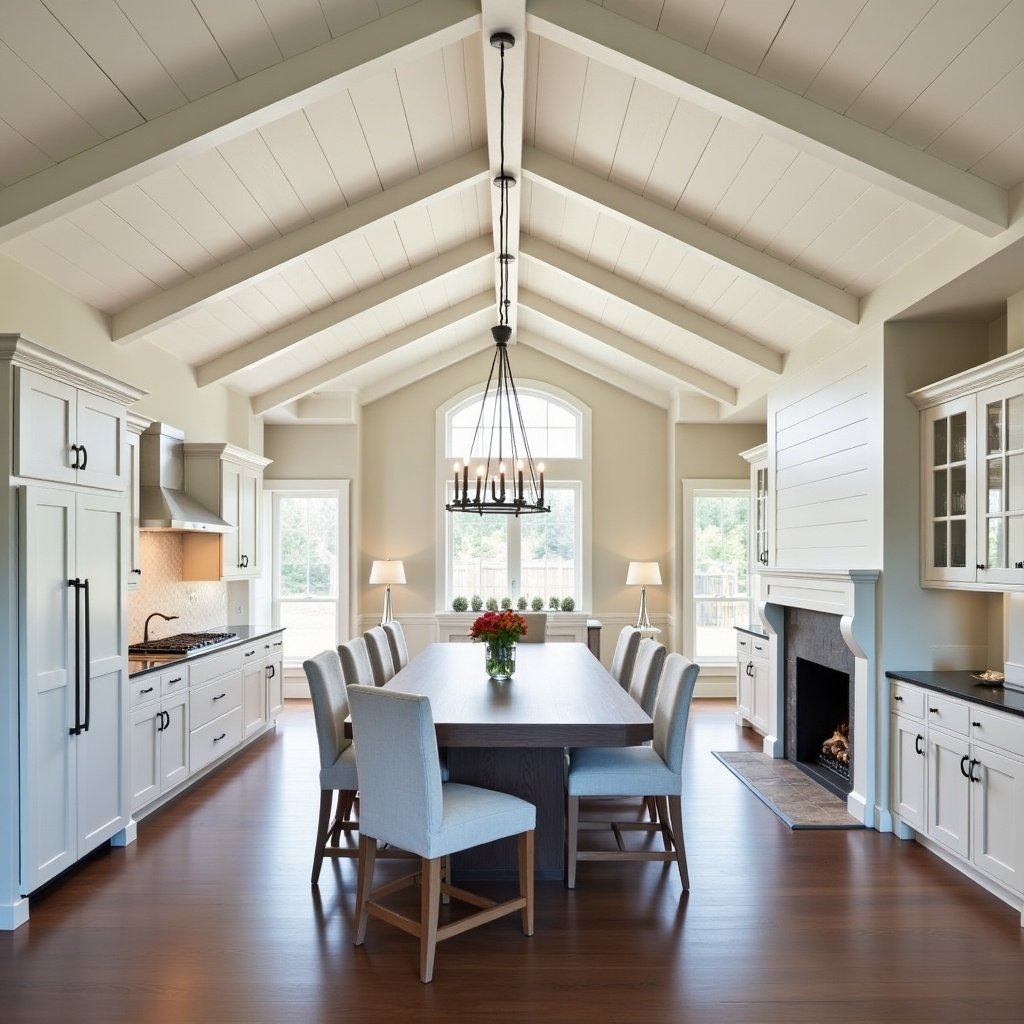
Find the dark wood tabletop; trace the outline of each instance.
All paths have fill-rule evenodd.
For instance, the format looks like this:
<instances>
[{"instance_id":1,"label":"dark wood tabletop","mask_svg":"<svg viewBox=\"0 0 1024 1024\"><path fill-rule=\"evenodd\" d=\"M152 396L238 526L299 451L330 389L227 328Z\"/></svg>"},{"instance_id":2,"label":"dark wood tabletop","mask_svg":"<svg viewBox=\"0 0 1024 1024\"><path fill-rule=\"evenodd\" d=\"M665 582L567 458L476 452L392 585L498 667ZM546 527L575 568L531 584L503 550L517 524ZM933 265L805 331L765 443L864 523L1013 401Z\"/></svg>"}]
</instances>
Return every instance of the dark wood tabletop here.
<instances>
[{"instance_id":1,"label":"dark wood tabletop","mask_svg":"<svg viewBox=\"0 0 1024 1024\"><path fill-rule=\"evenodd\" d=\"M419 654L387 684L387 688L429 696L439 744L448 747L518 747L625 746L638 744L653 737L653 723L582 643L547 642L518 645L515 676L500 682L489 678L485 670L483 645L468 643L435 643Z\"/></svg>"}]
</instances>

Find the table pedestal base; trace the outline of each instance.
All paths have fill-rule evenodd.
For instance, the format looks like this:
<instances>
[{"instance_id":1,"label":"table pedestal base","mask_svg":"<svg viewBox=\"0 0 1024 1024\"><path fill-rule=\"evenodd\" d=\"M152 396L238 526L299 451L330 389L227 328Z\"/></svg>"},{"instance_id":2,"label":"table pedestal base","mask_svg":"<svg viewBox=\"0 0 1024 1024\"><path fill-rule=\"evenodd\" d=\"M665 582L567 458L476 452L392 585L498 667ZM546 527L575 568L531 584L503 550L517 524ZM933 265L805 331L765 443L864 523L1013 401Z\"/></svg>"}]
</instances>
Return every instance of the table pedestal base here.
<instances>
[{"instance_id":1,"label":"table pedestal base","mask_svg":"<svg viewBox=\"0 0 1024 1024\"><path fill-rule=\"evenodd\" d=\"M494 748L448 747L445 755L451 781L465 783L516 795L534 804L538 810L535 838L535 879L559 880L564 878L565 801L564 792L564 749L557 747L523 748ZM492 879L513 880L517 878L516 843L514 837L483 845L453 856L453 873L456 880Z\"/></svg>"}]
</instances>

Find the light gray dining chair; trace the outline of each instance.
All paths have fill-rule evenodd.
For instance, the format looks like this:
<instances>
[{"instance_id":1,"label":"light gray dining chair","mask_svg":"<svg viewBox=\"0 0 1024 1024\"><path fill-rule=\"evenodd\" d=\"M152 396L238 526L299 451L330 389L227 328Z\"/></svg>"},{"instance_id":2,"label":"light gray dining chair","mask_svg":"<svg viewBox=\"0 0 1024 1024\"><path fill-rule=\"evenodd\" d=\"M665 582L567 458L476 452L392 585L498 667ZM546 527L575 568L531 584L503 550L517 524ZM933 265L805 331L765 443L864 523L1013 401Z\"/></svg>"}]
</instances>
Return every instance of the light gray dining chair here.
<instances>
[{"instance_id":1,"label":"light gray dining chair","mask_svg":"<svg viewBox=\"0 0 1024 1024\"><path fill-rule=\"evenodd\" d=\"M372 670L374 685L382 686L393 678L396 671L391 652L388 636L379 624L363 634Z\"/></svg>"},{"instance_id":2,"label":"light gray dining chair","mask_svg":"<svg viewBox=\"0 0 1024 1024\"><path fill-rule=\"evenodd\" d=\"M635 626L626 626L621 630L614 649L610 669L610 673L623 688L627 689L631 679L632 669L641 637L641 631Z\"/></svg>"},{"instance_id":3,"label":"light gray dining chair","mask_svg":"<svg viewBox=\"0 0 1024 1024\"><path fill-rule=\"evenodd\" d=\"M409 661L409 652L403 628L398 620L391 620L382 626L386 633L396 673L405 667Z\"/></svg>"},{"instance_id":4,"label":"light gray dining chair","mask_svg":"<svg viewBox=\"0 0 1024 1024\"><path fill-rule=\"evenodd\" d=\"M357 685L373 685L375 681L372 667L365 639L361 636L352 639L338 646L338 652L341 662L343 675L345 682L348 686Z\"/></svg>"},{"instance_id":5,"label":"light gray dining chair","mask_svg":"<svg viewBox=\"0 0 1024 1024\"><path fill-rule=\"evenodd\" d=\"M546 640L547 613L541 612L520 612L527 625L526 633L521 636L519 642L524 643L540 643Z\"/></svg>"},{"instance_id":6,"label":"light gray dining chair","mask_svg":"<svg viewBox=\"0 0 1024 1024\"><path fill-rule=\"evenodd\" d=\"M629 694L647 715L652 715L659 686L667 654L666 646L650 638L640 641L631 672L628 688Z\"/></svg>"},{"instance_id":7,"label":"light gray dining chair","mask_svg":"<svg viewBox=\"0 0 1024 1024\"><path fill-rule=\"evenodd\" d=\"M689 889L681 810L682 764L688 715L699 667L678 653L671 653L666 658L654 711L654 733L652 746L604 748L578 748L571 751L566 779L567 795L567 888L575 888L578 860L640 860L675 861L684 892ZM589 797L632 797L655 797L658 805L659 822L607 822L580 818L580 800ZM579 834L581 830L610 828L616 841L617 849L579 850ZM622 834L626 830L662 833L665 850L626 848Z\"/></svg>"},{"instance_id":8,"label":"light gray dining chair","mask_svg":"<svg viewBox=\"0 0 1024 1024\"><path fill-rule=\"evenodd\" d=\"M379 918L420 938L420 978L425 983L432 979L437 942L519 910L525 935L534 934L534 835L536 812L535 806L512 795L442 780L434 725L428 697L357 685L348 689L361 786L360 831L355 928L355 945L363 945L369 915ZM515 835L518 840L519 896L499 904L441 881L442 859L456 852ZM421 857L420 872L373 889L374 863L379 842L395 845ZM421 884L420 917L415 919L380 903L381 898L417 881ZM480 908L474 913L438 926L441 892Z\"/></svg>"},{"instance_id":9,"label":"light gray dining chair","mask_svg":"<svg viewBox=\"0 0 1024 1024\"><path fill-rule=\"evenodd\" d=\"M358 788L356 759L352 741L344 735L344 723L349 714L349 703L339 655L336 650L328 650L304 661L303 666L311 694L320 758L319 778L321 791L317 833L311 879L313 885L318 883L324 857L341 858L355 858L358 853L357 845L339 846L340 832L358 828L358 823L350 818ZM337 796L337 815L332 819L335 793Z\"/></svg>"}]
</instances>

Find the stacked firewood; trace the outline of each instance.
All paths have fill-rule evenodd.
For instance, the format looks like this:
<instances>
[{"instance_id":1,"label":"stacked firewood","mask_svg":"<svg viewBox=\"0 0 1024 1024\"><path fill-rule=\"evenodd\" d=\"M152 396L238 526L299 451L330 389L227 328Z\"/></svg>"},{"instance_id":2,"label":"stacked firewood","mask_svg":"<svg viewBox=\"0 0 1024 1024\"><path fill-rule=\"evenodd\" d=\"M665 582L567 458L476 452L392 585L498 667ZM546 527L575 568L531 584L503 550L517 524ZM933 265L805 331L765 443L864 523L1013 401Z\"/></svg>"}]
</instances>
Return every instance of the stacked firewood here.
<instances>
[{"instance_id":1,"label":"stacked firewood","mask_svg":"<svg viewBox=\"0 0 1024 1024\"><path fill-rule=\"evenodd\" d=\"M822 746L822 752L843 764L849 764L849 726L845 722L837 726L833 734Z\"/></svg>"}]
</instances>

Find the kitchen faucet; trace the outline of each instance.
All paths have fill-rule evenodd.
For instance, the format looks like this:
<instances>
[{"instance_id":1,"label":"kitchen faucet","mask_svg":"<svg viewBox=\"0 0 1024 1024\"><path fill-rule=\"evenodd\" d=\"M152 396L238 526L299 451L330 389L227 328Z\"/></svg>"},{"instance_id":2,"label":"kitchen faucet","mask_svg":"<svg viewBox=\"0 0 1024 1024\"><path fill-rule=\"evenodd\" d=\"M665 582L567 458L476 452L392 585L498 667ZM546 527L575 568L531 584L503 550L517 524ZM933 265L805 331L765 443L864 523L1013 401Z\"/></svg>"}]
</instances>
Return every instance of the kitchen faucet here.
<instances>
[{"instance_id":1,"label":"kitchen faucet","mask_svg":"<svg viewBox=\"0 0 1024 1024\"><path fill-rule=\"evenodd\" d=\"M155 617L159 617L167 621L175 620L180 617L177 615L165 615L162 613L156 612L151 614L146 618L144 626L144 632L143 643L148 642L149 638L148 633L150 621Z\"/></svg>"}]
</instances>

